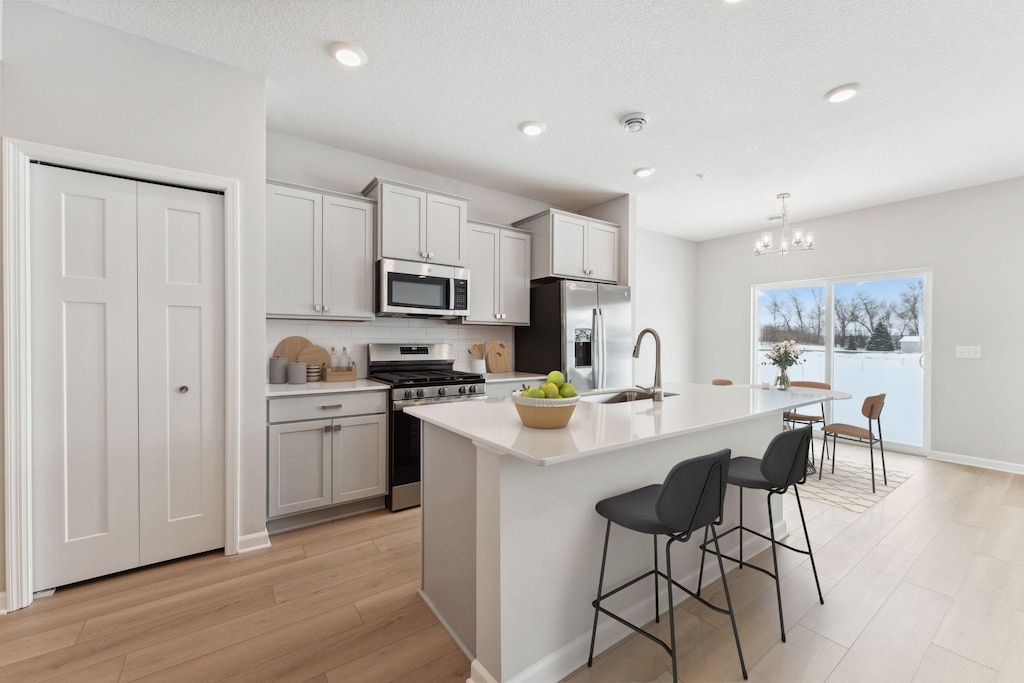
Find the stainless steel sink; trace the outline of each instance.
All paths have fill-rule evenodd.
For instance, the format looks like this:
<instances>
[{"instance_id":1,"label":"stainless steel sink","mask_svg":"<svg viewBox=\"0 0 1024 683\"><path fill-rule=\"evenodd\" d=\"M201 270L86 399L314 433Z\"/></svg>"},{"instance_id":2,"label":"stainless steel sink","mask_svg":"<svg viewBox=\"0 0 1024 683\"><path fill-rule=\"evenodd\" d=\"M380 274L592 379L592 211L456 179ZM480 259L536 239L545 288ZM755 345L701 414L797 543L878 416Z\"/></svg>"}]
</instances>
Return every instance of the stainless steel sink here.
<instances>
[{"instance_id":1,"label":"stainless steel sink","mask_svg":"<svg viewBox=\"0 0 1024 683\"><path fill-rule=\"evenodd\" d=\"M618 403L640 401L653 399L654 393L639 389L582 395L580 400L595 403ZM676 396L676 393L667 392L663 394L665 397Z\"/></svg>"}]
</instances>

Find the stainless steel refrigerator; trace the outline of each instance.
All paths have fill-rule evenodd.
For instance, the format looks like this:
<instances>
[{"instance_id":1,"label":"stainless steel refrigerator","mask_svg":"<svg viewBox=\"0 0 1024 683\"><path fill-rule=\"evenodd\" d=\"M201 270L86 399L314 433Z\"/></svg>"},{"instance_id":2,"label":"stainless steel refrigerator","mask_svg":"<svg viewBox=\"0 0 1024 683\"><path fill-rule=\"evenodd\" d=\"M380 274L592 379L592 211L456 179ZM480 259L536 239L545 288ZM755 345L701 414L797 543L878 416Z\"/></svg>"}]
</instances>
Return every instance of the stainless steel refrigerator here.
<instances>
[{"instance_id":1,"label":"stainless steel refrigerator","mask_svg":"<svg viewBox=\"0 0 1024 683\"><path fill-rule=\"evenodd\" d=\"M531 323L530 327L517 327L515 333L515 369L522 372L545 373L555 369L562 370L578 391L612 387L633 387L631 291L628 286L609 285L578 281L560 280L537 285L530 289Z\"/></svg>"}]
</instances>

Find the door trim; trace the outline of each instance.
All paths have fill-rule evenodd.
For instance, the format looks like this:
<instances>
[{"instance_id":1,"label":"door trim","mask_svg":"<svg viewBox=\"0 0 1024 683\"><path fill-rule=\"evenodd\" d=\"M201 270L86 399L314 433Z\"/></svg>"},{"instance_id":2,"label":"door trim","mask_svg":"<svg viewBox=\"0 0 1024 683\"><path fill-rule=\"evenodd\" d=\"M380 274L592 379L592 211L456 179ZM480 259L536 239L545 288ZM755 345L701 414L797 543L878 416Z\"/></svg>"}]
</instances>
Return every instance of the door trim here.
<instances>
[{"instance_id":1,"label":"door trim","mask_svg":"<svg viewBox=\"0 0 1024 683\"><path fill-rule=\"evenodd\" d=\"M225 555L239 553L240 451L240 184L239 180L9 138L3 138L3 213L2 236L3 264L3 364L4 388L3 427L5 514L4 534L7 612L22 608L32 603L31 396L31 351L29 221L29 168L32 160L125 177L224 193L225 358Z\"/></svg>"}]
</instances>

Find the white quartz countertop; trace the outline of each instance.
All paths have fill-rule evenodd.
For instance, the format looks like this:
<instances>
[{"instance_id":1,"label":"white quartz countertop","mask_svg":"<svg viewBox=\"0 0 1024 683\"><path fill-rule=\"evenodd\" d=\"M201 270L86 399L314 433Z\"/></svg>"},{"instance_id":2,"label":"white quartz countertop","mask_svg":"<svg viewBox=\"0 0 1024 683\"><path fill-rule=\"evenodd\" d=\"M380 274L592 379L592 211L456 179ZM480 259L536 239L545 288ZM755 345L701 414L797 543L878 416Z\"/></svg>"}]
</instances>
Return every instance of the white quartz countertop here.
<instances>
[{"instance_id":1,"label":"white quartz countertop","mask_svg":"<svg viewBox=\"0 0 1024 683\"><path fill-rule=\"evenodd\" d=\"M785 392L738 386L722 387L698 384L670 383L664 389L679 395L669 396L659 403L648 400L614 404L603 404L580 401L568 426L562 429L547 430L524 427L510 398L490 398L480 401L466 401L406 408L406 413L469 439L480 445L517 457L537 465L549 465L616 450L645 442L668 438L750 419L828 400L848 399L852 396L843 392L793 389Z\"/></svg>"},{"instance_id":2,"label":"white quartz countertop","mask_svg":"<svg viewBox=\"0 0 1024 683\"><path fill-rule=\"evenodd\" d=\"M529 383L538 381L542 379L546 379L546 375L542 374L521 372L513 371L514 372L494 373L488 373L484 375L486 382L491 383L514 382Z\"/></svg>"},{"instance_id":3,"label":"white quartz countertop","mask_svg":"<svg viewBox=\"0 0 1024 683\"><path fill-rule=\"evenodd\" d=\"M358 379L354 381L340 382L320 382L300 384L266 384L266 397L270 398L335 393L347 393L373 391L384 391L389 389L389 385L366 379Z\"/></svg>"}]
</instances>

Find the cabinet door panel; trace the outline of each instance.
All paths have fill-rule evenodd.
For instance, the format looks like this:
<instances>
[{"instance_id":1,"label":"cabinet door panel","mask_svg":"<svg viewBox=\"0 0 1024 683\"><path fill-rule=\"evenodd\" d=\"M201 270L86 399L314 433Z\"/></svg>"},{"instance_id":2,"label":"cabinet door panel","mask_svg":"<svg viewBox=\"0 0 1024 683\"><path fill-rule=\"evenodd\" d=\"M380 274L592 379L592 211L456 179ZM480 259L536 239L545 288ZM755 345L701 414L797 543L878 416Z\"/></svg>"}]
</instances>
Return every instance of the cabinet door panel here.
<instances>
[{"instance_id":1,"label":"cabinet door panel","mask_svg":"<svg viewBox=\"0 0 1024 683\"><path fill-rule=\"evenodd\" d=\"M138 238L139 268L139 344L144 354L139 365L140 441L139 476L142 565L224 547L225 358L223 196L140 182L138 194Z\"/></svg>"},{"instance_id":2,"label":"cabinet door panel","mask_svg":"<svg viewBox=\"0 0 1024 683\"><path fill-rule=\"evenodd\" d=\"M333 428L331 420L314 421L271 426L269 430L268 473L268 516L272 517L330 505L332 486L331 480Z\"/></svg>"},{"instance_id":3,"label":"cabinet door panel","mask_svg":"<svg viewBox=\"0 0 1024 683\"><path fill-rule=\"evenodd\" d=\"M317 307L322 305L322 195L268 184L267 191L267 315L298 316L308 317L321 315Z\"/></svg>"},{"instance_id":4,"label":"cabinet door panel","mask_svg":"<svg viewBox=\"0 0 1024 683\"><path fill-rule=\"evenodd\" d=\"M552 217L552 274L574 278L589 277L585 271L586 265L585 261L586 245L587 221L581 218L564 216L555 213Z\"/></svg>"},{"instance_id":5,"label":"cabinet door panel","mask_svg":"<svg viewBox=\"0 0 1024 683\"><path fill-rule=\"evenodd\" d=\"M139 456L136 213L136 182L128 180L33 164L30 169L31 194L30 217L32 376L32 449L33 581L36 591L136 567L139 563L138 460Z\"/></svg>"},{"instance_id":6,"label":"cabinet door panel","mask_svg":"<svg viewBox=\"0 0 1024 683\"><path fill-rule=\"evenodd\" d=\"M372 247L373 207L371 203L329 196L325 196L323 204L323 292L324 318L369 319L374 318L373 303L373 266Z\"/></svg>"},{"instance_id":7,"label":"cabinet door panel","mask_svg":"<svg viewBox=\"0 0 1024 683\"><path fill-rule=\"evenodd\" d=\"M530 324L529 296L531 257L531 235L508 231L501 232L499 280L500 304L499 311L503 316L502 323L507 324Z\"/></svg>"},{"instance_id":8,"label":"cabinet door panel","mask_svg":"<svg viewBox=\"0 0 1024 683\"><path fill-rule=\"evenodd\" d=\"M380 214L381 246L380 258L391 258L415 261L424 261L422 253L426 251L425 238L427 215L427 193L390 185L382 185L378 210Z\"/></svg>"},{"instance_id":9,"label":"cabinet door panel","mask_svg":"<svg viewBox=\"0 0 1024 683\"><path fill-rule=\"evenodd\" d=\"M429 262L455 266L464 266L466 261L466 217L467 205L465 201L437 195L427 195L426 251L430 254Z\"/></svg>"},{"instance_id":10,"label":"cabinet door panel","mask_svg":"<svg viewBox=\"0 0 1024 683\"><path fill-rule=\"evenodd\" d=\"M337 419L333 424L342 428L334 432L333 459L333 503L343 503L387 494L386 442L386 414L360 417Z\"/></svg>"},{"instance_id":11,"label":"cabinet door panel","mask_svg":"<svg viewBox=\"0 0 1024 683\"><path fill-rule=\"evenodd\" d=\"M619 229L615 227L596 223L589 223L587 234L587 268L592 271L589 275L590 278L614 282L618 280L618 239Z\"/></svg>"},{"instance_id":12,"label":"cabinet door panel","mask_svg":"<svg viewBox=\"0 0 1024 683\"><path fill-rule=\"evenodd\" d=\"M500 242L498 229L487 226L472 224L469 229L469 266L471 274L470 283L469 314L466 318L466 322L485 323L496 323L499 310L498 283Z\"/></svg>"}]
</instances>

